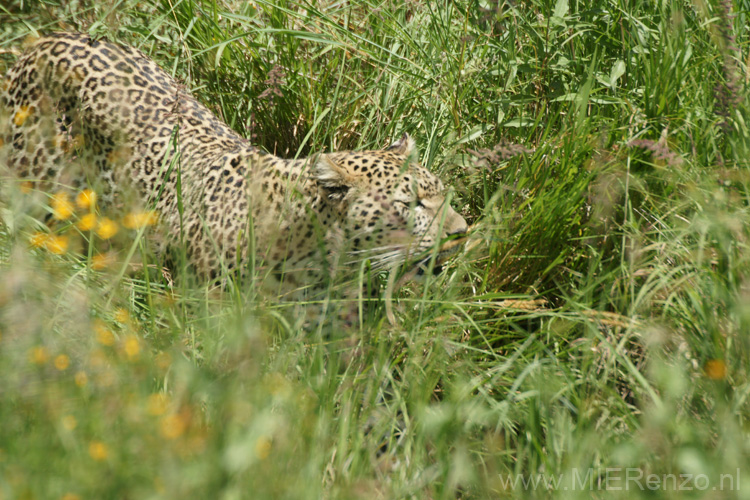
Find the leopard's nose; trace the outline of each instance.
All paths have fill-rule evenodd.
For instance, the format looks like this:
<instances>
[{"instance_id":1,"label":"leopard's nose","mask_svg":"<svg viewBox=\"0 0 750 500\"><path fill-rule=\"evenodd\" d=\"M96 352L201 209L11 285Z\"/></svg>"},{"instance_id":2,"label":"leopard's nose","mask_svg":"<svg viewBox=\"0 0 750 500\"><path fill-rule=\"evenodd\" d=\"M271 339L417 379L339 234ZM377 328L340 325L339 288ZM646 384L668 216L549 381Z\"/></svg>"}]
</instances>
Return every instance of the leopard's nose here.
<instances>
[{"instance_id":1,"label":"leopard's nose","mask_svg":"<svg viewBox=\"0 0 750 500\"><path fill-rule=\"evenodd\" d=\"M468 227L465 223L461 228L453 231L448 234L450 236L465 236L468 231Z\"/></svg>"},{"instance_id":2,"label":"leopard's nose","mask_svg":"<svg viewBox=\"0 0 750 500\"><path fill-rule=\"evenodd\" d=\"M448 232L448 236L464 236L468 231L468 226L465 220L460 216L456 213L458 220L456 220Z\"/></svg>"}]
</instances>

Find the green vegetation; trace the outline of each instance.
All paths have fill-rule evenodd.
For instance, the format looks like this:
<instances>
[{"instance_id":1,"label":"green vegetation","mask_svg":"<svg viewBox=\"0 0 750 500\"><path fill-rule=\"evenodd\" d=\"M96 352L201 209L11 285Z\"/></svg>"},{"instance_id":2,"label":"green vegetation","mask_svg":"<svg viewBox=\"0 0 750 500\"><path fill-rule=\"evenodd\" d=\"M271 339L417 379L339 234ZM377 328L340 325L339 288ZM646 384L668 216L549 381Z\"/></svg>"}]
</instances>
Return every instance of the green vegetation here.
<instances>
[{"instance_id":1,"label":"green vegetation","mask_svg":"<svg viewBox=\"0 0 750 500\"><path fill-rule=\"evenodd\" d=\"M27 37L60 30L85 31L140 48L176 76L236 130L270 151L288 157L320 151L383 147L405 131L415 136L424 164L454 188L454 205L473 226L470 246L440 275L404 287L393 295L394 326L386 320L386 301L354 295L332 301L320 321L306 319L299 304L280 303L247 287L218 288L159 272L162 257L148 252L148 228L121 228L111 239L80 229L81 210L54 223L49 237L43 210L63 210L66 202L26 188L2 173L0 188L0 499L175 498L494 498L506 496L667 497L682 495L734 498L750 480L750 209L747 2L531 0L527 2L321 2L13 0L0 5L0 71L12 65ZM517 475L563 481L553 490L506 483Z\"/></svg>"}]
</instances>

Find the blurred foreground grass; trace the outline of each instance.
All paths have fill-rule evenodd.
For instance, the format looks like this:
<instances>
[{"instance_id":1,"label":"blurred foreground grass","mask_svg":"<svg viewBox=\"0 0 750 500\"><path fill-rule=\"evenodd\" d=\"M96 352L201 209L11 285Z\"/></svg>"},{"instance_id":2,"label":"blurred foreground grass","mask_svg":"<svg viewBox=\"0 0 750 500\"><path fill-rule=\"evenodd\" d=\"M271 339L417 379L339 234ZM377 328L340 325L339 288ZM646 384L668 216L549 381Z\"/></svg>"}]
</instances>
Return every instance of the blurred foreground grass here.
<instances>
[{"instance_id":1,"label":"blurred foreground grass","mask_svg":"<svg viewBox=\"0 0 750 500\"><path fill-rule=\"evenodd\" d=\"M400 290L395 307L398 326L388 325L380 299L334 298L321 322L307 321L299 306L256 296L252 287L215 288L161 272L162 256L150 252L148 214L98 213L75 197L45 192L0 175L0 498L494 498L502 496L605 497L748 497L739 487L749 480L750 255L748 251L748 4L626 1L410 2L64 1L0 4L0 68L10 67L27 37L63 29L86 31L138 47L172 72L231 126L268 150L287 157L344 149L382 147L405 130L416 138L424 164L456 190L454 204L475 227L472 247L441 275ZM512 479L543 480L527 486Z\"/></svg>"}]
</instances>

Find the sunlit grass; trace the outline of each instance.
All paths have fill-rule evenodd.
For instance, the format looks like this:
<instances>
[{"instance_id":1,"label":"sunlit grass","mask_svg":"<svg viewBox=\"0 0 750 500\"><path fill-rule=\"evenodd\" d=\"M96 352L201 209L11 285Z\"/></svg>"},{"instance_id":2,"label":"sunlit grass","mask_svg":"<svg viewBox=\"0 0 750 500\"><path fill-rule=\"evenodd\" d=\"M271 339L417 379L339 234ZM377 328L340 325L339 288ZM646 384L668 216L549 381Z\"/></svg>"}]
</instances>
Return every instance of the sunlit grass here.
<instances>
[{"instance_id":1,"label":"sunlit grass","mask_svg":"<svg viewBox=\"0 0 750 500\"><path fill-rule=\"evenodd\" d=\"M28 36L64 28L86 31L138 47L178 78L235 130L284 158L351 148L383 147L405 131L415 137L424 163L454 190L453 204L474 227L467 249L439 275L406 285L393 296L394 326L388 323L382 298L387 280L370 276L367 266L352 272L354 282L317 305L280 302L227 275L221 284L196 281L179 258L160 253L159 215L127 201L105 204L98 185L75 187L18 181L0 172L0 498L498 498L526 494L505 481L511 475L559 474L567 486L592 471L597 496L681 496L669 481L652 490L625 482L627 468L647 474L705 476L708 485L692 480L693 494L738 497L720 478L749 471L750 445L747 436L750 328L747 90L748 14L728 3L532 2L513 4L434 2L371 3L205 2L43 2L0 7L0 69L12 64ZM3 124L38 119L35 109L23 109L12 117L0 110ZM590 491L558 489L527 494L567 497ZM73 151L86 145L78 138L63 138Z\"/></svg>"}]
</instances>

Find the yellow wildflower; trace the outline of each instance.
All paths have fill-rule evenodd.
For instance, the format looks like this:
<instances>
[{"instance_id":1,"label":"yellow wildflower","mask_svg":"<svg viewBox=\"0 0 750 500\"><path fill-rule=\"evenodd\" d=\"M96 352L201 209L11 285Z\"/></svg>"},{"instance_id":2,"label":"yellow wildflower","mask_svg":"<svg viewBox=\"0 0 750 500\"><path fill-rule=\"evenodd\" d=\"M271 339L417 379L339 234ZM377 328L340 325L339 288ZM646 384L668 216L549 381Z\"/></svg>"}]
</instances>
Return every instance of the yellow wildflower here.
<instances>
[{"instance_id":1,"label":"yellow wildflower","mask_svg":"<svg viewBox=\"0 0 750 500\"><path fill-rule=\"evenodd\" d=\"M161 419L160 431L163 437L170 439L175 439L184 434L188 427L190 419L189 413L185 412L182 412L178 414L173 414L166 416Z\"/></svg>"},{"instance_id":2,"label":"yellow wildflower","mask_svg":"<svg viewBox=\"0 0 750 500\"><path fill-rule=\"evenodd\" d=\"M42 346L38 346L33 348L29 352L29 359L32 363L37 364L43 364L47 362L50 356L48 351L46 347Z\"/></svg>"},{"instance_id":3,"label":"yellow wildflower","mask_svg":"<svg viewBox=\"0 0 750 500\"><path fill-rule=\"evenodd\" d=\"M92 441L89 445L89 454L94 460L98 461L102 461L106 460L109 454L108 448L103 442L99 441Z\"/></svg>"},{"instance_id":4,"label":"yellow wildflower","mask_svg":"<svg viewBox=\"0 0 750 500\"><path fill-rule=\"evenodd\" d=\"M72 493L67 493L63 495L60 500L81 500L81 498L79 495Z\"/></svg>"},{"instance_id":5,"label":"yellow wildflower","mask_svg":"<svg viewBox=\"0 0 750 500\"><path fill-rule=\"evenodd\" d=\"M47 239L45 243L46 248L52 253L59 255L66 253L69 245L69 237L65 235L50 235Z\"/></svg>"},{"instance_id":6,"label":"yellow wildflower","mask_svg":"<svg viewBox=\"0 0 750 500\"><path fill-rule=\"evenodd\" d=\"M106 346L110 346L114 344L115 338L113 334L106 326L103 322L99 321L95 321L93 327L95 332L96 340L101 344Z\"/></svg>"},{"instance_id":7,"label":"yellow wildflower","mask_svg":"<svg viewBox=\"0 0 750 500\"><path fill-rule=\"evenodd\" d=\"M75 374L74 379L76 385L80 387L84 387L88 382L88 378L87 374L83 371L80 371Z\"/></svg>"},{"instance_id":8,"label":"yellow wildflower","mask_svg":"<svg viewBox=\"0 0 750 500\"><path fill-rule=\"evenodd\" d=\"M137 336L133 335L129 335L124 339L123 350L129 360L134 360L138 358L140 350L140 343Z\"/></svg>"},{"instance_id":9,"label":"yellow wildflower","mask_svg":"<svg viewBox=\"0 0 750 500\"><path fill-rule=\"evenodd\" d=\"M76 226L82 231L89 231L96 227L97 223L97 218L95 213L89 213L82 216Z\"/></svg>"},{"instance_id":10,"label":"yellow wildflower","mask_svg":"<svg viewBox=\"0 0 750 500\"><path fill-rule=\"evenodd\" d=\"M66 220L71 216L74 210L74 207L69 198L68 194L64 192L59 192L52 196L51 206L53 210L53 217L59 220Z\"/></svg>"},{"instance_id":11,"label":"yellow wildflower","mask_svg":"<svg viewBox=\"0 0 750 500\"><path fill-rule=\"evenodd\" d=\"M143 211L139 212L134 212L125 216L123 220L123 225L129 229L139 229L146 226L154 225L158 221L158 217L155 211Z\"/></svg>"},{"instance_id":12,"label":"yellow wildflower","mask_svg":"<svg viewBox=\"0 0 750 500\"><path fill-rule=\"evenodd\" d=\"M34 109L32 106L21 106L19 110L15 113L14 117L14 121L15 125L19 127L23 125L30 115L33 113Z\"/></svg>"},{"instance_id":13,"label":"yellow wildflower","mask_svg":"<svg viewBox=\"0 0 750 500\"><path fill-rule=\"evenodd\" d=\"M107 252L103 254L97 254L92 257L91 267L96 270L102 270L112 266L116 263L115 255L111 252Z\"/></svg>"},{"instance_id":14,"label":"yellow wildflower","mask_svg":"<svg viewBox=\"0 0 750 500\"><path fill-rule=\"evenodd\" d=\"M49 236L47 233L40 232L36 232L31 236L30 241L31 245L36 248L40 248L46 246L47 240Z\"/></svg>"},{"instance_id":15,"label":"yellow wildflower","mask_svg":"<svg viewBox=\"0 0 750 500\"><path fill-rule=\"evenodd\" d=\"M126 323L130 320L129 314L127 310L123 308L117 308L115 311L114 315L114 319L120 323Z\"/></svg>"},{"instance_id":16,"label":"yellow wildflower","mask_svg":"<svg viewBox=\"0 0 750 500\"><path fill-rule=\"evenodd\" d=\"M76 203L80 208L85 209L93 209L95 205L97 199L97 195L93 190L89 189L85 189L78 194L76 198Z\"/></svg>"},{"instance_id":17,"label":"yellow wildflower","mask_svg":"<svg viewBox=\"0 0 750 500\"><path fill-rule=\"evenodd\" d=\"M117 223L108 218L104 217L99 221L98 226L96 231L99 237L103 239L108 239L113 237L117 233L119 229Z\"/></svg>"},{"instance_id":18,"label":"yellow wildflower","mask_svg":"<svg viewBox=\"0 0 750 500\"><path fill-rule=\"evenodd\" d=\"M54 362L55 367L59 370L62 371L68 368L70 363L70 360L68 356L64 354L59 354L59 355L55 357Z\"/></svg>"},{"instance_id":19,"label":"yellow wildflower","mask_svg":"<svg viewBox=\"0 0 750 500\"><path fill-rule=\"evenodd\" d=\"M168 405L168 398L162 393L154 393L149 396L147 406L147 410L150 415L157 416L164 414L166 412Z\"/></svg>"}]
</instances>

